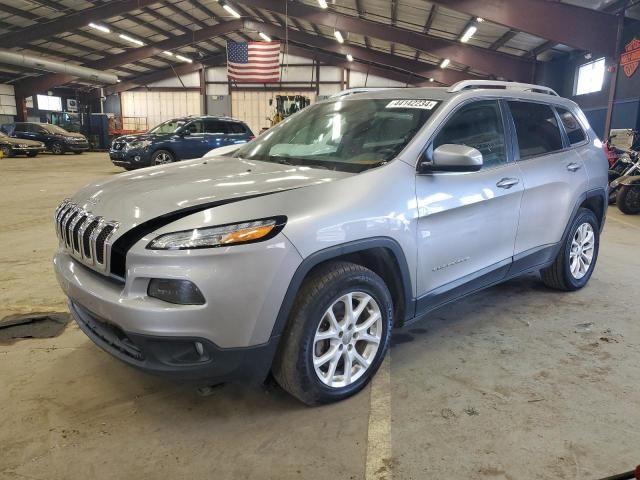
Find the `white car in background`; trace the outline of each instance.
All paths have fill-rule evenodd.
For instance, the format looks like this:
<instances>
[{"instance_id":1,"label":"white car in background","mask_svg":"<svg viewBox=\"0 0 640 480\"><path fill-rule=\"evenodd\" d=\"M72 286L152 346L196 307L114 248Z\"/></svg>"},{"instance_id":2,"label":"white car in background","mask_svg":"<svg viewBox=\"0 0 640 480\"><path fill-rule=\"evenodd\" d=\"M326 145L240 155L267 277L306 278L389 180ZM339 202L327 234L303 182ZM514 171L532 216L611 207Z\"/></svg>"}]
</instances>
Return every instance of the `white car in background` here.
<instances>
[{"instance_id":1,"label":"white car in background","mask_svg":"<svg viewBox=\"0 0 640 480\"><path fill-rule=\"evenodd\" d=\"M223 156L230 156L244 144L233 144L213 149L206 153L202 158L209 158Z\"/></svg>"}]
</instances>

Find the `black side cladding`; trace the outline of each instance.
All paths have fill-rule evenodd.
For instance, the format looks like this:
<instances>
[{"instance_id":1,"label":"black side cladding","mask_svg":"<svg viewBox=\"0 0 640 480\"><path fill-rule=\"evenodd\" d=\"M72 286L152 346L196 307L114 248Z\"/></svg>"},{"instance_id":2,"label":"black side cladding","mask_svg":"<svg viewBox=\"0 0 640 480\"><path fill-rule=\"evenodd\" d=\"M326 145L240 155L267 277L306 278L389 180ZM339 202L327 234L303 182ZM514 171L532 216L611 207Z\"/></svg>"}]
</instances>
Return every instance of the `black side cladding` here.
<instances>
[{"instance_id":1,"label":"black side cladding","mask_svg":"<svg viewBox=\"0 0 640 480\"><path fill-rule=\"evenodd\" d=\"M126 254L132 246L147 235L162 227L189 215L212 208L241 201L283 192L287 190L278 190L278 191L246 196L231 198L192 206L156 217L140 224L128 231L116 240L113 245L111 251L111 258L110 271L112 275L122 278L126 277Z\"/></svg>"}]
</instances>

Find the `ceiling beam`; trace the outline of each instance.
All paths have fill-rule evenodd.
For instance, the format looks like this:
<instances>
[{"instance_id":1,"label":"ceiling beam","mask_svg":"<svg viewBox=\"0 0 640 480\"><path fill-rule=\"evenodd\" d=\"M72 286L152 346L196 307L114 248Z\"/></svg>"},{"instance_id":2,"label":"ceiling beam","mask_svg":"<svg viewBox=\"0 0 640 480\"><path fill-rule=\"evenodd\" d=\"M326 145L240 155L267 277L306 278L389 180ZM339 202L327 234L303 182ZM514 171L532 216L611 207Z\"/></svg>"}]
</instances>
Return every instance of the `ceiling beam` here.
<instances>
[{"instance_id":1,"label":"ceiling beam","mask_svg":"<svg viewBox=\"0 0 640 480\"><path fill-rule=\"evenodd\" d=\"M102 70L114 68L160 54L166 50L173 50L188 45L207 40L213 37L221 36L242 29L243 24L242 20L233 20L171 38L154 44L132 49L119 54L107 56L99 60L82 65L91 68L98 68ZM29 96L35 93L47 90L54 87L68 83L76 78L70 75L58 74L47 74L16 85L16 90L22 96Z\"/></svg>"},{"instance_id":2,"label":"ceiling beam","mask_svg":"<svg viewBox=\"0 0 640 480\"><path fill-rule=\"evenodd\" d=\"M528 0L432 0L441 6L507 26L515 30L529 33L559 43L610 57L615 56L618 21L615 16L604 12L554 1Z\"/></svg>"},{"instance_id":3,"label":"ceiling beam","mask_svg":"<svg viewBox=\"0 0 640 480\"><path fill-rule=\"evenodd\" d=\"M296 2L287 2L286 8L288 15L298 17L310 22L347 32L351 32L393 42L406 45L431 54L439 58L448 58L453 62L467 66L479 71L513 80L530 81L533 69L533 65L530 60L448 40L405 29L363 19L333 10L325 10ZM240 0L239 2L254 8L261 8L282 14L285 14L285 4L276 0Z\"/></svg>"},{"instance_id":4,"label":"ceiling beam","mask_svg":"<svg viewBox=\"0 0 640 480\"><path fill-rule=\"evenodd\" d=\"M218 66L226 64L226 54L218 54L204 58L199 62L195 62L191 64L185 64L139 76L109 87L105 88L105 93L108 95L118 93L142 86L148 85L166 79L195 72L207 66Z\"/></svg>"},{"instance_id":5,"label":"ceiling beam","mask_svg":"<svg viewBox=\"0 0 640 480\"><path fill-rule=\"evenodd\" d=\"M374 75L410 85L420 86L433 84L419 77L407 73L358 62L349 62L335 54L310 47L290 44L289 48L291 54L305 58L313 59L323 64ZM172 69L167 69L149 74L146 74L106 88L105 91L106 95L119 93L180 75L185 75L203 69L203 64L195 63L181 65ZM206 66L222 66L226 64L226 56L222 54L202 59Z\"/></svg>"},{"instance_id":6,"label":"ceiling beam","mask_svg":"<svg viewBox=\"0 0 640 480\"><path fill-rule=\"evenodd\" d=\"M4 48L24 45L31 41L49 37L61 33L75 30L86 25L91 22L104 20L157 2L159 0L115 0L98 6L78 11L60 18L56 18L47 22L41 23L17 30L0 36L0 44Z\"/></svg>"},{"instance_id":7,"label":"ceiling beam","mask_svg":"<svg viewBox=\"0 0 640 480\"><path fill-rule=\"evenodd\" d=\"M329 65L348 70L356 71L385 78L412 86L433 86L433 83L409 73L384 68L374 65L357 62L358 61L350 62L344 60L332 53L305 46L293 45L289 45L289 52L294 55L302 57L314 59L324 64Z\"/></svg>"},{"instance_id":8,"label":"ceiling beam","mask_svg":"<svg viewBox=\"0 0 640 480\"><path fill-rule=\"evenodd\" d=\"M370 49L352 44L348 45L339 45L332 39L298 31L289 30L288 35L289 41L325 50L332 51L346 60L346 56L349 52L356 60L377 65L390 67L408 72L423 79L434 78L437 82L448 85L464 80L477 77L451 69L442 69L437 66L380 51ZM285 35L284 29L271 24L265 24L261 22L246 20L245 28L265 32L273 38L283 39Z\"/></svg>"},{"instance_id":9,"label":"ceiling beam","mask_svg":"<svg viewBox=\"0 0 640 480\"><path fill-rule=\"evenodd\" d=\"M517 32L513 30L509 30L506 32L499 38L490 45L489 49L493 50L497 50L502 47L517 35L518 32Z\"/></svg>"}]
</instances>

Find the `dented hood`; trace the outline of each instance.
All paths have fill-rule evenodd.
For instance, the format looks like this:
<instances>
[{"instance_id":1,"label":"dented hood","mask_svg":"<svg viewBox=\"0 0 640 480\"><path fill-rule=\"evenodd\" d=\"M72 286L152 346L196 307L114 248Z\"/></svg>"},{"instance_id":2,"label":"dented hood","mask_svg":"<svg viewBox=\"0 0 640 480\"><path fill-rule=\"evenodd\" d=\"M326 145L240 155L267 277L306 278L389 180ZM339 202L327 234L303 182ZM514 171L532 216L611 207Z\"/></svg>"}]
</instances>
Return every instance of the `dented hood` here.
<instances>
[{"instance_id":1,"label":"dented hood","mask_svg":"<svg viewBox=\"0 0 640 480\"><path fill-rule=\"evenodd\" d=\"M296 166L226 157L217 157L187 161L147 168L118 175L83 187L71 200L89 212L120 224L122 232L148 220L177 211L219 202L325 183L355 175L351 173L301 166Z\"/></svg>"}]
</instances>

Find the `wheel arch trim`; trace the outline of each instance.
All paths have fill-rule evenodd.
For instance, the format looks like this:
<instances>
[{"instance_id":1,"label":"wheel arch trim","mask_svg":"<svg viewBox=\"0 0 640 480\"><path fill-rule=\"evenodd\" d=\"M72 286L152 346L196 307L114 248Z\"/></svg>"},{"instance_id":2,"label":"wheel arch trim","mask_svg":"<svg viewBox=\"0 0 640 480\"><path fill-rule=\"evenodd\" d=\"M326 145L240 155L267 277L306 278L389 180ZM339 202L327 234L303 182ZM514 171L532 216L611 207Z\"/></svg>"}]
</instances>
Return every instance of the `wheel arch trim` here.
<instances>
[{"instance_id":1,"label":"wheel arch trim","mask_svg":"<svg viewBox=\"0 0 640 480\"><path fill-rule=\"evenodd\" d=\"M384 248L391 252L393 258L396 262L400 272L401 293L403 294L405 305L404 318L400 319L401 323L414 317L415 313L415 300L412 293L412 285L409 266L402 248L397 241L389 237L371 237L332 246L315 252L304 259L296 270L290 282L282 302L271 333L271 338L278 337L282 334L289 318L296 297L305 279L311 270L319 265L346 255L358 253L377 248Z\"/></svg>"}]
</instances>

